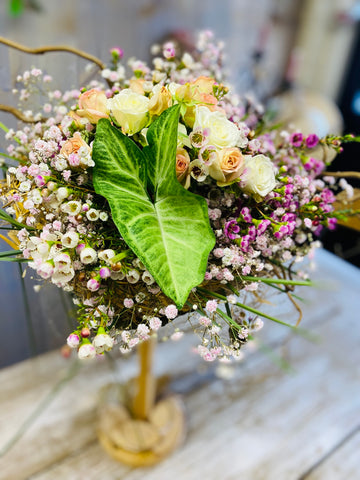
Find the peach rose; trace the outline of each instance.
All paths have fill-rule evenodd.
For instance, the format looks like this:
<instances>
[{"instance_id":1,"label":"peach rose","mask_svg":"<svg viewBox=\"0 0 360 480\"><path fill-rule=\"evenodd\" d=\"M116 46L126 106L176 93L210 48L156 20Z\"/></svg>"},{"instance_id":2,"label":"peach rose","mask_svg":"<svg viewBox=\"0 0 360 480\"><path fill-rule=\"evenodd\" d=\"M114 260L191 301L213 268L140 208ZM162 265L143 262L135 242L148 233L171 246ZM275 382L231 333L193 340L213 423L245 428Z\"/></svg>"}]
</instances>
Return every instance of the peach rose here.
<instances>
[{"instance_id":1,"label":"peach rose","mask_svg":"<svg viewBox=\"0 0 360 480\"><path fill-rule=\"evenodd\" d=\"M217 106L218 102L218 100L213 95L209 94L201 93L199 96L199 105L201 105L205 106L211 111L219 111L223 113L225 113L225 111L221 108Z\"/></svg>"},{"instance_id":2,"label":"peach rose","mask_svg":"<svg viewBox=\"0 0 360 480\"><path fill-rule=\"evenodd\" d=\"M150 99L149 104L149 111L150 115L159 115L168 108L172 105L172 98L171 94L166 87L158 85L153 88L153 94Z\"/></svg>"},{"instance_id":3,"label":"peach rose","mask_svg":"<svg viewBox=\"0 0 360 480\"><path fill-rule=\"evenodd\" d=\"M185 175L187 171L190 162L190 158L188 152L183 148L177 148L176 157L176 175L179 181L181 181Z\"/></svg>"},{"instance_id":4,"label":"peach rose","mask_svg":"<svg viewBox=\"0 0 360 480\"><path fill-rule=\"evenodd\" d=\"M130 80L129 87L130 89L136 93L140 95L144 95L145 94L143 86L143 84L145 80L141 78L137 79L138 78L133 78Z\"/></svg>"},{"instance_id":5,"label":"peach rose","mask_svg":"<svg viewBox=\"0 0 360 480\"><path fill-rule=\"evenodd\" d=\"M96 89L91 89L80 95L78 103L80 108L76 112L79 117L85 117L92 123L96 125L100 118L108 118L107 99L105 93Z\"/></svg>"},{"instance_id":6,"label":"peach rose","mask_svg":"<svg viewBox=\"0 0 360 480\"><path fill-rule=\"evenodd\" d=\"M200 93L207 94L213 94L213 85L215 84L215 80L213 78L204 76L200 76L191 84L198 86L199 88Z\"/></svg>"},{"instance_id":7,"label":"peach rose","mask_svg":"<svg viewBox=\"0 0 360 480\"><path fill-rule=\"evenodd\" d=\"M83 140L79 132L76 132L73 137L67 140L63 145L60 151L60 154L64 155L67 159L68 158L70 154L77 154L80 149L80 148L84 147L90 152L91 150L87 143Z\"/></svg>"},{"instance_id":8,"label":"peach rose","mask_svg":"<svg viewBox=\"0 0 360 480\"><path fill-rule=\"evenodd\" d=\"M209 167L209 172L210 176L216 180L218 186L224 186L228 185L232 183L238 179L244 171L245 167L245 160L239 149L235 147L228 147L230 148L225 148L217 152L217 158Z\"/></svg>"}]
</instances>

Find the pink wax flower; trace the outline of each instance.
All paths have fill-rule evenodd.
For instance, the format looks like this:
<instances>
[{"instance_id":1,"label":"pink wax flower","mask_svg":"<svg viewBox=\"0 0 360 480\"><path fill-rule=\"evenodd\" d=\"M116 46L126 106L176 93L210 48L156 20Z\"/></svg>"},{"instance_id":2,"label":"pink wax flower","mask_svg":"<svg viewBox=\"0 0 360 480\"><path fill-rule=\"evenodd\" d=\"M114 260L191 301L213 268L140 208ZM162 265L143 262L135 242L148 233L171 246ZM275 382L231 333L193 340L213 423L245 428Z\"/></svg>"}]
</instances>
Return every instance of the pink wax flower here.
<instances>
[{"instance_id":1,"label":"pink wax flower","mask_svg":"<svg viewBox=\"0 0 360 480\"><path fill-rule=\"evenodd\" d=\"M164 44L163 50L163 54L166 59L170 59L175 57L175 47L173 43L172 42L168 42Z\"/></svg>"},{"instance_id":2,"label":"pink wax flower","mask_svg":"<svg viewBox=\"0 0 360 480\"><path fill-rule=\"evenodd\" d=\"M234 219L225 223L224 229L224 233L228 238L232 240L238 238L239 238L238 232L240 231L240 228L235 219Z\"/></svg>"},{"instance_id":3,"label":"pink wax flower","mask_svg":"<svg viewBox=\"0 0 360 480\"><path fill-rule=\"evenodd\" d=\"M302 145L303 137L302 133L298 132L294 132L291 136L290 138L290 142L293 146L298 147L299 147Z\"/></svg>"},{"instance_id":4,"label":"pink wax flower","mask_svg":"<svg viewBox=\"0 0 360 480\"><path fill-rule=\"evenodd\" d=\"M37 175L35 178L35 182L37 186L38 187L42 187L44 186L46 182L45 178L41 175Z\"/></svg>"},{"instance_id":5,"label":"pink wax flower","mask_svg":"<svg viewBox=\"0 0 360 480\"><path fill-rule=\"evenodd\" d=\"M107 267L103 267L99 270L99 274L102 279L106 279L106 278L110 277L111 273L110 269Z\"/></svg>"},{"instance_id":6,"label":"pink wax flower","mask_svg":"<svg viewBox=\"0 0 360 480\"><path fill-rule=\"evenodd\" d=\"M87 286L88 290L94 292L98 290L99 290L100 286L100 282L97 280L93 278L89 280L88 279Z\"/></svg>"},{"instance_id":7,"label":"pink wax flower","mask_svg":"<svg viewBox=\"0 0 360 480\"><path fill-rule=\"evenodd\" d=\"M67 345L71 348L77 348L80 342L80 339L78 335L73 333L69 335L67 339Z\"/></svg>"},{"instance_id":8,"label":"pink wax flower","mask_svg":"<svg viewBox=\"0 0 360 480\"><path fill-rule=\"evenodd\" d=\"M110 53L113 57L117 59L121 59L123 57L124 53L124 52L120 47L116 46L115 46L110 49Z\"/></svg>"},{"instance_id":9,"label":"pink wax flower","mask_svg":"<svg viewBox=\"0 0 360 480\"><path fill-rule=\"evenodd\" d=\"M328 223L327 228L328 226L329 230L334 230L336 227L337 223L337 219L335 218L328 218Z\"/></svg>"},{"instance_id":10,"label":"pink wax flower","mask_svg":"<svg viewBox=\"0 0 360 480\"><path fill-rule=\"evenodd\" d=\"M319 140L318 136L315 134L312 134L308 135L305 141L306 147L309 148L313 148L318 145Z\"/></svg>"}]
</instances>

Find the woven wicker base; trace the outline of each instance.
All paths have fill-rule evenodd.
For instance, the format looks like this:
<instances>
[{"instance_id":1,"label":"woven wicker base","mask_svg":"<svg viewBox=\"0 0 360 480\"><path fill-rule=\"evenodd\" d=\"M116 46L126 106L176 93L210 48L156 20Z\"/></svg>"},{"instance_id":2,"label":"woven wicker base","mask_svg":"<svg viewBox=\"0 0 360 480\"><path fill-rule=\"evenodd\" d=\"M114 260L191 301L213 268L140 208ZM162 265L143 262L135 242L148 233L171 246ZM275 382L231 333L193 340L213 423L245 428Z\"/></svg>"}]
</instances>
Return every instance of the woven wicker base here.
<instances>
[{"instance_id":1,"label":"woven wicker base","mask_svg":"<svg viewBox=\"0 0 360 480\"><path fill-rule=\"evenodd\" d=\"M185 417L183 403L179 397L174 396L160 400L152 410L147 420L132 419L129 411L122 405L110 405L101 411L99 422L98 431L99 441L108 454L117 461L133 467L149 466L159 462L179 446L185 436Z\"/></svg>"}]
</instances>

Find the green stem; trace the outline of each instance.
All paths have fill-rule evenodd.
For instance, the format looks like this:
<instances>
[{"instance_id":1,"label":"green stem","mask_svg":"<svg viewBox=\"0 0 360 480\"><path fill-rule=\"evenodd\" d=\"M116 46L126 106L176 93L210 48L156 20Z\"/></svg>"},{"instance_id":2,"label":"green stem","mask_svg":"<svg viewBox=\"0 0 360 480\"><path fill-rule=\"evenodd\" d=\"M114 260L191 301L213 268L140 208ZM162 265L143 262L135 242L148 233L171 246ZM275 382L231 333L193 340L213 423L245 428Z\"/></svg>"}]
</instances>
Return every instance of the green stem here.
<instances>
[{"instance_id":1,"label":"green stem","mask_svg":"<svg viewBox=\"0 0 360 480\"><path fill-rule=\"evenodd\" d=\"M262 317L287 327L306 338L312 338L312 336L306 331L287 323L277 318L264 313L252 307L246 305L236 301L235 305L258 316ZM222 300L227 301L227 297L204 289L200 287L196 289L205 294ZM237 323L233 321L233 319L232 322Z\"/></svg>"},{"instance_id":2,"label":"green stem","mask_svg":"<svg viewBox=\"0 0 360 480\"><path fill-rule=\"evenodd\" d=\"M270 347L261 342L260 342L258 338L254 339L253 335L249 335L248 338L250 340L255 341L255 343L258 347L260 351L269 357L279 368L288 373L296 373L295 369L291 366L291 364L279 355Z\"/></svg>"},{"instance_id":3,"label":"green stem","mask_svg":"<svg viewBox=\"0 0 360 480\"><path fill-rule=\"evenodd\" d=\"M0 152L0 156L2 156L8 159L9 159L19 162L20 160L16 158L4 153L5 152Z\"/></svg>"},{"instance_id":4,"label":"green stem","mask_svg":"<svg viewBox=\"0 0 360 480\"><path fill-rule=\"evenodd\" d=\"M1 122L0 123L0 128L7 133L8 133L10 129L5 125ZM21 141L16 137L14 137L14 139L17 143L21 144Z\"/></svg>"},{"instance_id":5,"label":"green stem","mask_svg":"<svg viewBox=\"0 0 360 480\"><path fill-rule=\"evenodd\" d=\"M13 256L17 255L22 253L21 250L8 250L10 251L6 251L0 252L0 258L4 257Z\"/></svg>"},{"instance_id":6,"label":"green stem","mask_svg":"<svg viewBox=\"0 0 360 480\"><path fill-rule=\"evenodd\" d=\"M25 312L25 316L29 334L30 340L30 350L33 357L37 354L37 349L35 333L33 327L31 312L29 301L23 276L23 270L21 264L22 263L18 263L18 267L20 276L20 281L21 289L23 300Z\"/></svg>"},{"instance_id":7,"label":"green stem","mask_svg":"<svg viewBox=\"0 0 360 480\"><path fill-rule=\"evenodd\" d=\"M234 321L231 317L224 312L218 308L216 311L216 313L220 315L223 319L229 323L238 330L242 329L241 328L241 326Z\"/></svg>"},{"instance_id":8,"label":"green stem","mask_svg":"<svg viewBox=\"0 0 360 480\"><path fill-rule=\"evenodd\" d=\"M69 308L66 302L66 299L64 291L61 289L59 289L60 301L61 299L62 306L66 315L68 325L71 331L74 327L74 326L71 320L72 316L73 315L69 314Z\"/></svg>"},{"instance_id":9,"label":"green stem","mask_svg":"<svg viewBox=\"0 0 360 480\"><path fill-rule=\"evenodd\" d=\"M110 259L111 263L116 263L123 259L124 258L126 258L131 251L132 250L128 249L126 250L121 252Z\"/></svg>"},{"instance_id":10,"label":"green stem","mask_svg":"<svg viewBox=\"0 0 360 480\"><path fill-rule=\"evenodd\" d=\"M277 284L288 285L309 286L314 286L313 282L307 281L303 281L291 280L272 278L255 277L251 276L241 276L239 277L243 280L256 282L260 282L268 284Z\"/></svg>"},{"instance_id":11,"label":"green stem","mask_svg":"<svg viewBox=\"0 0 360 480\"><path fill-rule=\"evenodd\" d=\"M268 285L273 288L285 294L288 293L286 290L279 287L273 284L271 284L269 283ZM301 297L291 292L291 294L292 296L300 301L304 302L305 301L304 298Z\"/></svg>"}]
</instances>

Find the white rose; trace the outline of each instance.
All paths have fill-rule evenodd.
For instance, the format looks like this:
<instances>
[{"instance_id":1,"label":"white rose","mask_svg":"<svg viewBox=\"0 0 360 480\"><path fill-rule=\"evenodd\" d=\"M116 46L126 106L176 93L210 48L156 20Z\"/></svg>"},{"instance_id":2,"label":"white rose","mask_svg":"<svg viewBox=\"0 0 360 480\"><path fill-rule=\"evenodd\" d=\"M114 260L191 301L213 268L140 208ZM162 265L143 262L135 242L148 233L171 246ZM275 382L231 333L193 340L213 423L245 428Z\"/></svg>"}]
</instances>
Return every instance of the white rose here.
<instances>
[{"instance_id":1,"label":"white rose","mask_svg":"<svg viewBox=\"0 0 360 480\"><path fill-rule=\"evenodd\" d=\"M245 173L244 177L245 185L244 190L252 195L256 201L259 201L274 189L276 184L274 166L271 160L264 155L260 154L252 157L248 155L245 160Z\"/></svg>"},{"instance_id":2,"label":"white rose","mask_svg":"<svg viewBox=\"0 0 360 480\"><path fill-rule=\"evenodd\" d=\"M222 149L228 147L236 147L240 139L240 132L237 126L233 122L229 121L225 115L219 111L210 111L206 106L197 106L196 109L195 120L193 130L194 130L198 127L203 129L208 128L210 132L208 138L208 143L219 149Z\"/></svg>"},{"instance_id":3,"label":"white rose","mask_svg":"<svg viewBox=\"0 0 360 480\"><path fill-rule=\"evenodd\" d=\"M135 92L130 89L125 89L107 101L107 106L110 111L112 116L122 128L123 132L129 135L132 135L138 132L148 124L149 112L148 114L149 106L149 99L146 97Z\"/></svg>"}]
</instances>

